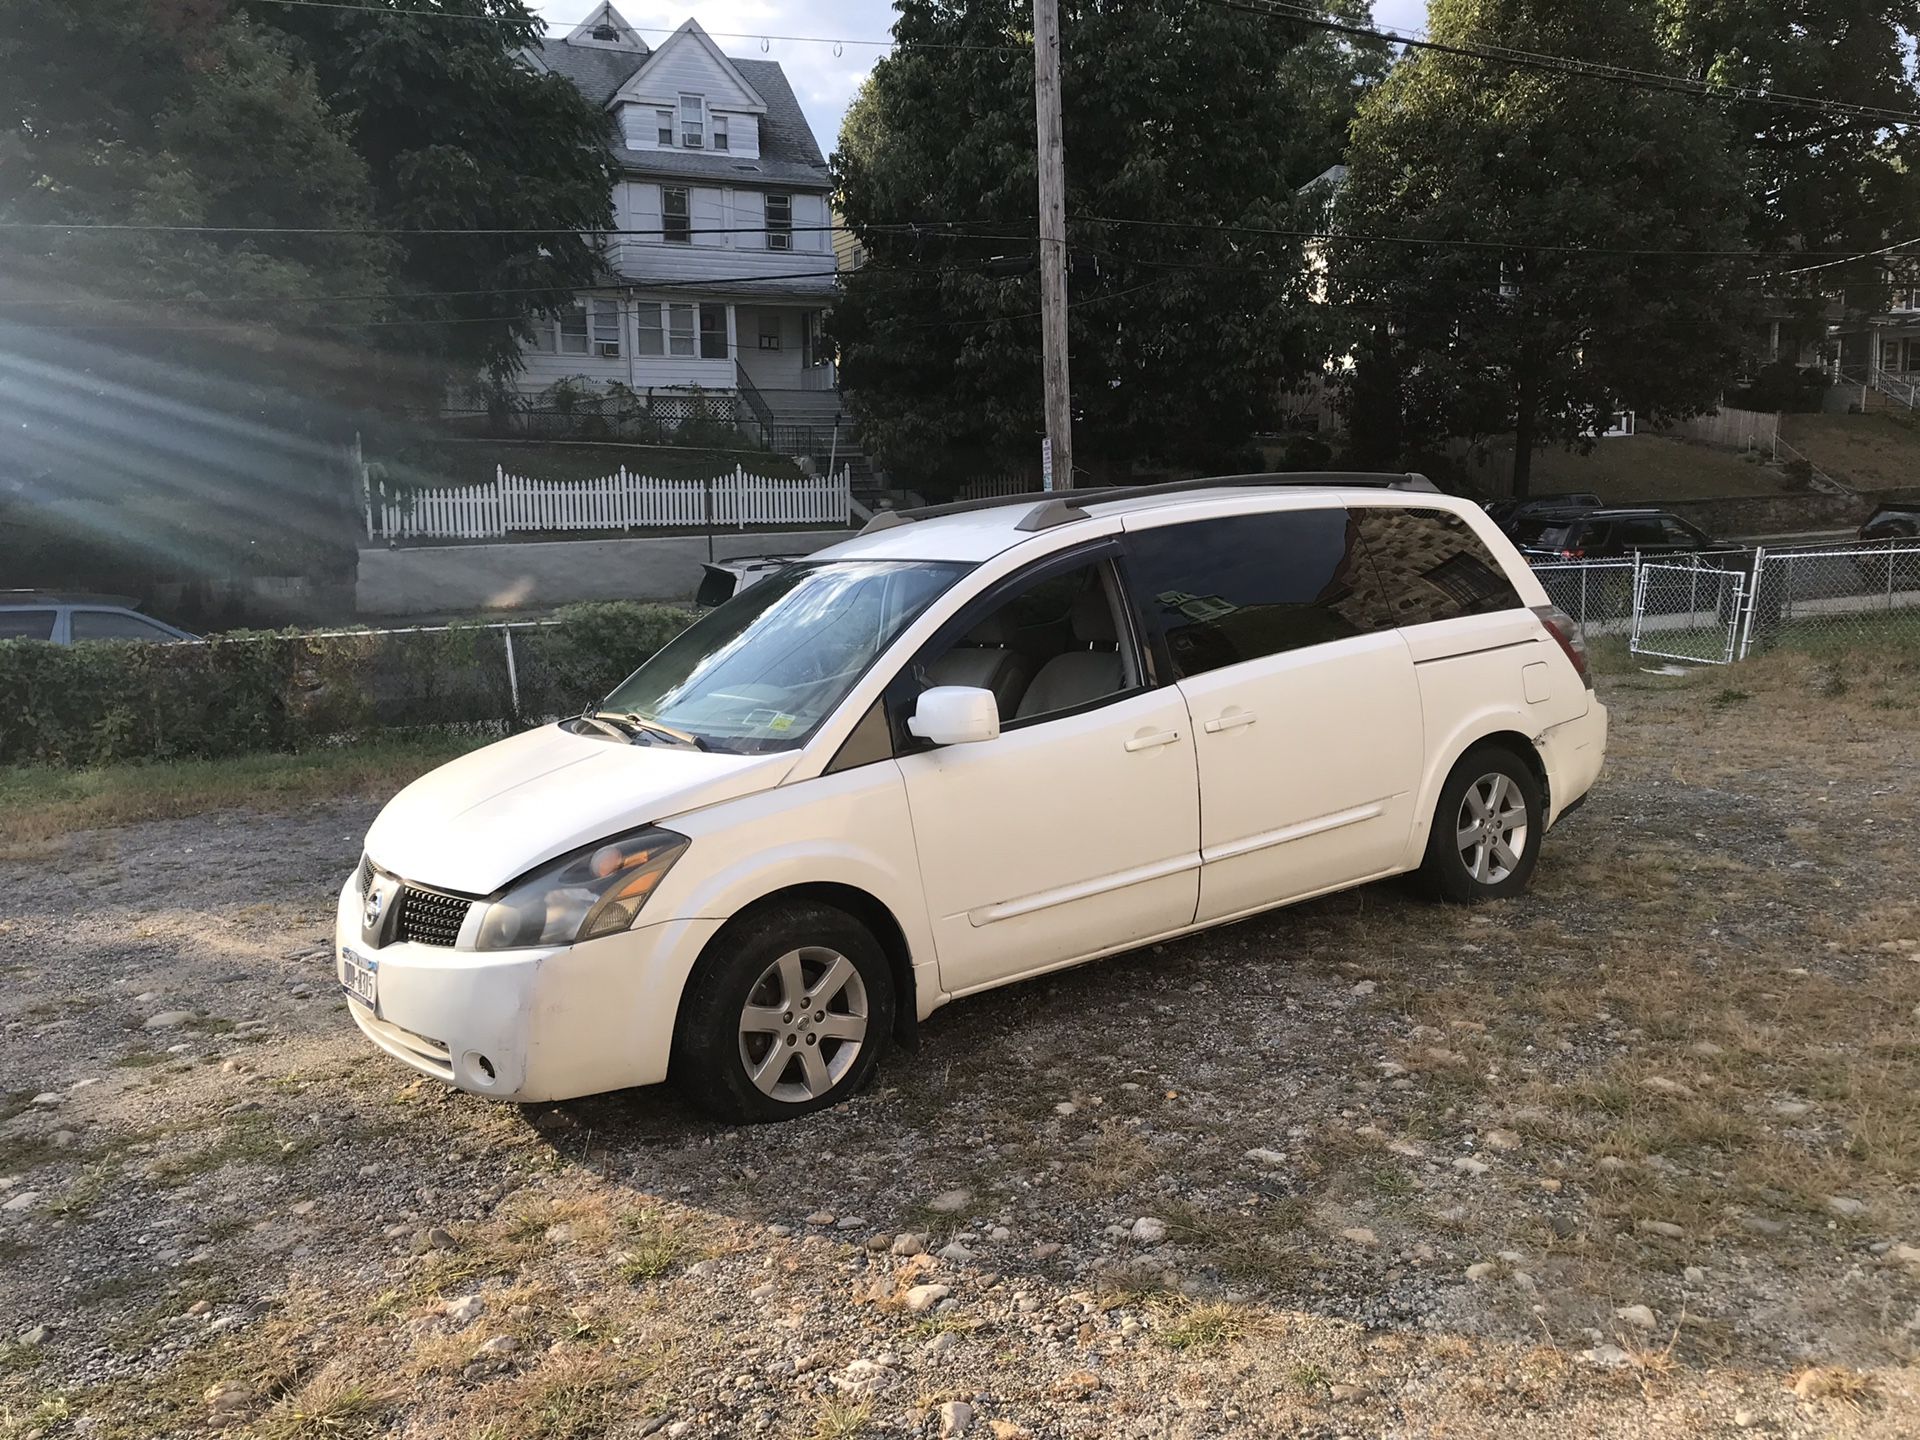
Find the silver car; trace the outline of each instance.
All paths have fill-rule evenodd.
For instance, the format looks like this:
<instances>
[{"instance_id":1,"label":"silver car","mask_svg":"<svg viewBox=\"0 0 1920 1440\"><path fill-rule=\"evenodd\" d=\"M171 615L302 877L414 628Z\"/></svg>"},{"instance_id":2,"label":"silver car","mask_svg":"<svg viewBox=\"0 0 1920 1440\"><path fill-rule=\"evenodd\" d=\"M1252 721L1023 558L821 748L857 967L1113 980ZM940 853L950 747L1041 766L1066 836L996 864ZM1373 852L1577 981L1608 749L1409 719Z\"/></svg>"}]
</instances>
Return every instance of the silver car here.
<instances>
[{"instance_id":1,"label":"silver car","mask_svg":"<svg viewBox=\"0 0 1920 1440\"><path fill-rule=\"evenodd\" d=\"M31 639L66 645L89 641L140 641L170 643L195 640L199 637L138 612L131 597L27 591L0 591L0 640Z\"/></svg>"}]
</instances>

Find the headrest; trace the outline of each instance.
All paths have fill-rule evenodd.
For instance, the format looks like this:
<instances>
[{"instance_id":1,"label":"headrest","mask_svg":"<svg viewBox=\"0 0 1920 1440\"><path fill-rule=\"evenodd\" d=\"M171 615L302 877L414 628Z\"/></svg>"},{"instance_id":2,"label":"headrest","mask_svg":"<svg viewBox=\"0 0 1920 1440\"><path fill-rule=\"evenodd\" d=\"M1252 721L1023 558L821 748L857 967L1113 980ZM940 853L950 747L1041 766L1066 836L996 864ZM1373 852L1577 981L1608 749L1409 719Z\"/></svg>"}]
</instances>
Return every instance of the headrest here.
<instances>
[{"instance_id":1,"label":"headrest","mask_svg":"<svg viewBox=\"0 0 1920 1440\"><path fill-rule=\"evenodd\" d=\"M1112 610L1103 586L1096 585L1080 593L1074 600L1071 613L1071 625L1075 640L1087 644L1114 644L1117 640Z\"/></svg>"},{"instance_id":2,"label":"headrest","mask_svg":"<svg viewBox=\"0 0 1920 1440\"><path fill-rule=\"evenodd\" d=\"M960 643L973 646L988 647L1003 647L1011 642L1013 629L1006 610L1001 608L983 618L964 635Z\"/></svg>"}]
</instances>

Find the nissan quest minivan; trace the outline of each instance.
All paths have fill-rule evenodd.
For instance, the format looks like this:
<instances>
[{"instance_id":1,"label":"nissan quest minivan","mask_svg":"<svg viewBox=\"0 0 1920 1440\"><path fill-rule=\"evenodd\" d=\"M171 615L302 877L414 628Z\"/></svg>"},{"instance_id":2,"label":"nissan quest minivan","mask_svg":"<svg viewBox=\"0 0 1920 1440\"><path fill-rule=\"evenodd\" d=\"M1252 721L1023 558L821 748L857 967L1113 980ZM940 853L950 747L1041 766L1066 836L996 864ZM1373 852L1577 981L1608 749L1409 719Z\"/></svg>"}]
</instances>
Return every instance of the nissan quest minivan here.
<instances>
[{"instance_id":1,"label":"nissan quest minivan","mask_svg":"<svg viewBox=\"0 0 1920 1440\"><path fill-rule=\"evenodd\" d=\"M1600 771L1608 726L1575 631L1488 517L1411 476L1254 476L1006 499L878 515L859 536L778 570L699 618L591 710L464 755L406 787L378 816L337 902L337 973L358 1026L388 1054L468 1091L514 1101L554 1100L671 1079L728 1120L773 1120L834 1104L866 1082L883 1048L951 999L1402 872L1419 871L1437 896L1459 902L1507 897L1527 886L1548 829L1584 796Z\"/></svg>"}]
</instances>

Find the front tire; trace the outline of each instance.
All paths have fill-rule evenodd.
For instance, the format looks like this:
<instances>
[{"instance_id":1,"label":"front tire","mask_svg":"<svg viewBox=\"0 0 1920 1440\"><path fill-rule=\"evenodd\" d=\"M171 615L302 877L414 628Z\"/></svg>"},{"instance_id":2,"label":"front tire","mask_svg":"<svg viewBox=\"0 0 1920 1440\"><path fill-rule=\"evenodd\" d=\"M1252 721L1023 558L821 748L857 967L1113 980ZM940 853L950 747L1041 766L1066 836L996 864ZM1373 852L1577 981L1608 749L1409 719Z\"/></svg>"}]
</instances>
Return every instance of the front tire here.
<instances>
[{"instance_id":1,"label":"front tire","mask_svg":"<svg viewBox=\"0 0 1920 1440\"><path fill-rule=\"evenodd\" d=\"M1544 835L1546 815L1542 784L1526 761L1505 746L1487 744L1470 751L1458 762L1439 795L1421 874L1437 898L1462 904L1499 899L1522 893L1530 882Z\"/></svg>"},{"instance_id":2,"label":"front tire","mask_svg":"<svg viewBox=\"0 0 1920 1440\"><path fill-rule=\"evenodd\" d=\"M738 918L718 935L695 970L682 1004L671 1073L677 1084L701 1107L727 1121L755 1123L793 1118L836 1104L867 1082L893 1024L894 995L888 958L866 927L847 913L821 903L777 904Z\"/></svg>"}]
</instances>

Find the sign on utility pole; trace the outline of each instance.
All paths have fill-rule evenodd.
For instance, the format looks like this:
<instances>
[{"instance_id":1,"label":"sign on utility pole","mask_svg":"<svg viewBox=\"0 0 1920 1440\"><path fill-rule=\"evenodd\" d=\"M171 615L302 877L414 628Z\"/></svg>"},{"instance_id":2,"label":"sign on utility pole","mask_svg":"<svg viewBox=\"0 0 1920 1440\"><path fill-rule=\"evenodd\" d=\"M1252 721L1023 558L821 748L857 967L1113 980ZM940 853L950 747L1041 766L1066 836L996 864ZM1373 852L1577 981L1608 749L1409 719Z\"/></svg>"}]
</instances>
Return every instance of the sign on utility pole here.
<instances>
[{"instance_id":1,"label":"sign on utility pole","mask_svg":"<svg viewBox=\"0 0 1920 1440\"><path fill-rule=\"evenodd\" d=\"M1047 438L1042 467L1050 479L1046 489L1072 488L1073 482L1067 341L1067 299L1064 153L1061 118L1059 0L1034 0L1034 39L1039 215L1039 257L1041 290L1044 398Z\"/></svg>"}]
</instances>

